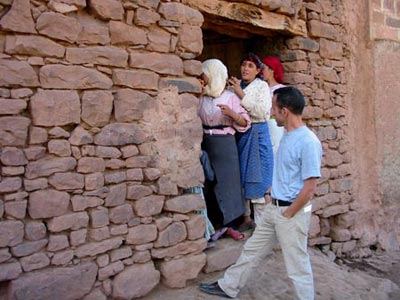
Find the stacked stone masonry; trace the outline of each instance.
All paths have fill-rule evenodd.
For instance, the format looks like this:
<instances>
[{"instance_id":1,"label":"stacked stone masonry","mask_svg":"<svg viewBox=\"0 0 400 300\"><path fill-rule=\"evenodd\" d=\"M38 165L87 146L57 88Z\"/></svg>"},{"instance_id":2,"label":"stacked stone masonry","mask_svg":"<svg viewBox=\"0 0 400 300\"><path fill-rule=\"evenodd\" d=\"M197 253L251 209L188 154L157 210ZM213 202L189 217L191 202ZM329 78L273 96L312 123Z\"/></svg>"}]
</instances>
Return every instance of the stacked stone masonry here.
<instances>
[{"instance_id":1,"label":"stacked stone masonry","mask_svg":"<svg viewBox=\"0 0 400 300\"><path fill-rule=\"evenodd\" d=\"M206 205L199 194L182 194L184 189L201 185L204 179L199 159L202 134L201 124L196 115L197 101L195 94L201 90L196 78L201 72L201 62L195 59L203 49L201 27L205 19L200 12L179 2L152 0L51 0L1 0L0 67L0 143L1 148L0 217L0 281L7 282L9 299L131 299L145 295L161 282L172 288L184 287L188 279L194 279L205 265L205 219L195 212ZM286 83L296 85L306 95L308 106L305 115L308 124L322 140L324 150L323 172L313 204L310 244L330 247L339 256L360 249L367 249L375 240L365 236L357 226L357 213L353 204L351 166L349 155L347 90L345 72L347 55L341 7L326 0L289 3L276 7L267 1L242 1L277 13L304 20L307 24L308 36L288 37L281 55L286 73Z\"/></svg>"},{"instance_id":2,"label":"stacked stone masonry","mask_svg":"<svg viewBox=\"0 0 400 300\"><path fill-rule=\"evenodd\" d=\"M371 8L370 33L371 39L390 40L400 42L400 1L396 0L371 0Z\"/></svg>"}]
</instances>

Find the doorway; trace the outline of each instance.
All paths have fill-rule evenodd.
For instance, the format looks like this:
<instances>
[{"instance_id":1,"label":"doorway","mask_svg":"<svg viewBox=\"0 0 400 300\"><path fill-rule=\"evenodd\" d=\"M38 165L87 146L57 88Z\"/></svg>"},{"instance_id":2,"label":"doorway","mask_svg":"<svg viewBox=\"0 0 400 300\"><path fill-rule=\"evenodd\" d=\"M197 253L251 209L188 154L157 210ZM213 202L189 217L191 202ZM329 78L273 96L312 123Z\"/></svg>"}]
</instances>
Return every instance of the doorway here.
<instances>
[{"instance_id":1,"label":"doorway","mask_svg":"<svg viewBox=\"0 0 400 300\"><path fill-rule=\"evenodd\" d=\"M286 37L282 36L262 36L256 35L245 38L241 37L241 38L230 35L220 33L211 30L203 29L203 52L197 59L202 62L207 59L216 58L221 60L228 67L229 76L234 76L240 79L240 62L243 55L248 52L252 52L258 55L261 59L266 56L273 55L280 56L279 54L283 52L285 48L284 42Z\"/></svg>"}]
</instances>

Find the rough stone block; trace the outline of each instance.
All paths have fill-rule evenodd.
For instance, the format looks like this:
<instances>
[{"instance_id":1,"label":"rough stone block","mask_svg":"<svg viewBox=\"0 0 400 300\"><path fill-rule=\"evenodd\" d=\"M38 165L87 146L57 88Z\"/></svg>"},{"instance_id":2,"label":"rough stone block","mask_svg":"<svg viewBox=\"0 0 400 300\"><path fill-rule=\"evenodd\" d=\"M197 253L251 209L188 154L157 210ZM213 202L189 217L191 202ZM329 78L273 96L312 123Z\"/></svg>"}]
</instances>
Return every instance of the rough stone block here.
<instances>
[{"instance_id":1,"label":"rough stone block","mask_svg":"<svg viewBox=\"0 0 400 300\"><path fill-rule=\"evenodd\" d=\"M192 253L198 253L202 251L206 248L207 244L207 239L203 238L195 241L185 241L171 247L163 248L151 248L151 256L156 259L171 258ZM240 250L237 256L238 257L241 250ZM236 257L232 263L236 261Z\"/></svg>"},{"instance_id":2,"label":"rough stone block","mask_svg":"<svg viewBox=\"0 0 400 300\"><path fill-rule=\"evenodd\" d=\"M22 166L27 164L28 162L23 151L20 149L13 147L3 147L0 156L1 163L6 166Z\"/></svg>"},{"instance_id":3,"label":"rough stone block","mask_svg":"<svg viewBox=\"0 0 400 300\"><path fill-rule=\"evenodd\" d=\"M95 137L95 144L105 146L122 146L130 144L140 144L144 142L146 138L144 131L138 126L134 124L122 123L114 123L105 126Z\"/></svg>"},{"instance_id":4,"label":"rough stone block","mask_svg":"<svg viewBox=\"0 0 400 300\"><path fill-rule=\"evenodd\" d=\"M165 261L161 262L160 267L162 278L162 282L167 286L173 288L182 288L186 286L186 281L192 279L196 278L206 262L206 254L202 253L194 256L186 256L178 259L174 259L169 261Z\"/></svg>"},{"instance_id":5,"label":"rough stone block","mask_svg":"<svg viewBox=\"0 0 400 300\"><path fill-rule=\"evenodd\" d=\"M74 64L90 64L110 66L119 67L126 67L128 64L128 53L124 50L120 48L116 47L94 46L95 47L75 48L67 48L66 56L66 60Z\"/></svg>"},{"instance_id":6,"label":"rough stone block","mask_svg":"<svg viewBox=\"0 0 400 300\"><path fill-rule=\"evenodd\" d=\"M49 189L47 190L40 190L30 193L29 198L29 202L28 211L31 218L33 219L52 218L50 217L60 216L67 212L70 200L70 197L68 193Z\"/></svg>"},{"instance_id":7,"label":"rough stone block","mask_svg":"<svg viewBox=\"0 0 400 300\"><path fill-rule=\"evenodd\" d=\"M112 44L137 45L146 45L147 43L146 31L138 27L134 26L130 26L124 23L115 21L110 21L109 26L111 41Z\"/></svg>"},{"instance_id":8,"label":"rough stone block","mask_svg":"<svg viewBox=\"0 0 400 300\"><path fill-rule=\"evenodd\" d=\"M80 32L82 27L76 19L62 14L51 12L43 12L39 17L36 22L36 27L38 31L42 34L58 40L61 40L73 43L77 40L79 32Z\"/></svg>"},{"instance_id":9,"label":"rough stone block","mask_svg":"<svg viewBox=\"0 0 400 300\"><path fill-rule=\"evenodd\" d=\"M142 92L129 89L120 89L117 90L114 102L114 110L115 118L117 122L130 122L142 119L144 113L148 107L148 106L152 104L152 98L147 94Z\"/></svg>"},{"instance_id":10,"label":"rough stone block","mask_svg":"<svg viewBox=\"0 0 400 300\"><path fill-rule=\"evenodd\" d=\"M132 244L137 245L149 243L156 240L157 236L157 228L155 225L151 224L149 225L140 225L130 228L128 234L126 238L126 243L128 244Z\"/></svg>"},{"instance_id":11,"label":"rough stone block","mask_svg":"<svg viewBox=\"0 0 400 300\"><path fill-rule=\"evenodd\" d=\"M110 256L111 262L115 262L115 261L124 259L129 257L132 256L132 251L131 247L127 246L125 246L111 251Z\"/></svg>"},{"instance_id":12,"label":"rough stone block","mask_svg":"<svg viewBox=\"0 0 400 300\"><path fill-rule=\"evenodd\" d=\"M19 262L14 262L10 263L0 264L0 282L5 281L11 280L20 277L18 276L22 273L22 269L21 266Z\"/></svg>"},{"instance_id":13,"label":"rough stone block","mask_svg":"<svg viewBox=\"0 0 400 300\"><path fill-rule=\"evenodd\" d=\"M153 263L150 262L145 264L135 264L126 268L120 273L116 275L113 282L112 295L114 298L129 299L141 297L149 293L160 281L160 272L156 270Z\"/></svg>"},{"instance_id":14,"label":"rough stone block","mask_svg":"<svg viewBox=\"0 0 400 300\"><path fill-rule=\"evenodd\" d=\"M157 90L158 88L159 75L157 73L150 71L142 71L120 70L114 69L112 78L115 85L123 86L135 89L140 89Z\"/></svg>"},{"instance_id":15,"label":"rough stone block","mask_svg":"<svg viewBox=\"0 0 400 300\"><path fill-rule=\"evenodd\" d=\"M39 178L37 179L32 180L26 179L24 179L24 184L25 190L29 192L32 191L40 189L46 189L48 186L48 182L46 178Z\"/></svg>"},{"instance_id":16,"label":"rough stone block","mask_svg":"<svg viewBox=\"0 0 400 300\"><path fill-rule=\"evenodd\" d=\"M18 35L14 36L8 35L6 38L6 53L24 55L44 57L56 57L60 58L64 57L65 47L47 38L38 35L32 36Z\"/></svg>"},{"instance_id":17,"label":"rough stone block","mask_svg":"<svg viewBox=\"0 0 400 300\"><path fill-rule=\"evenodd\" d=\"M13 221L9 220L11 221L1 221L0 224L0 247L13 246L20 244L23 240L24 232L24 224L20 221Z\"/></svg>"},{"instance_id":18,"label":"rough stone block","mask_svg":"<svg viewBox=\"0 0 400 300\"><path fill-rule=\"evenodd\" d=\"M349 241L351 238L351 234L349 230L341 228L333 227L330 232L330 236L334 241L341 242Z\"/></svg>"},{"instance_id":19,"label":"rough stone block","mask_svg":"<svg viewBox=\"0 0 400 300\"><path fill-rule=\"evenodd\" d=\"M95 197L87 197L79 195L73 195L71 199L72 206L74 211L83 211L87 209L85 208L90 208L99 206L103 204L104 202L101 198Z\"/></svg>"},{"instance_id":20,"label":"rough stone block","mask_svg":"<svg viewBox=\"0 0 400 300\"><path fill-rule=\"evenodd\" d=\"M4 4L12 4L11 9L1 18L0 25L4 31L5 30L16 32L29 33L36 33L34 20L33 20L30 7L30 1L26 0L21 0L19 1L10 1L9 3L5 2Z\"/></svg>"},{"instance_id":21,"label":"rough stone block","mask_svg":"<svg viewBox=\"0 0 400 300\"><path fill-rule=\"evenodd\" d=\"M117 261L103 268L100 268L98 272L98 279L101 280L101 281L106 279L119 273L124 269L124 265L123 262L119 261Z\"/></svg>"},{"instance_id":22,"label":"rough stone block","mask_svg":"<svg viewBox=\"0 0 400 300\"><path fill-rule=\"evenodd\" d=\"M58 190L67 190L82 189L84 186L84 176L81 174L69 172L65 173L56 173L50 176L49 179L49 184Z\"/></svg>"},{"instance_id":23,"label":"rough stone block","mask_svg":"<svg viewBox=\"0 0 400 300\"><path fill-rule=\"evenodd\" d=\"M40 251L42 249L47 245L48 241L47 239L43 239L37 241L25 242L16 246L11 248L11 253L12 251L13 256L20 257L27 256L35 253Z\"/></svg>"},{"instance_id":24,"label":"rough stone block","mask_svg":"<svg viewBox=\"0 0 400 300\"><path fill-rule=\"evenodd\" d=\"M94 13L102 19L109 20L109 19L116 20L122 20L124 15L124 10L123 6L121 2L116 0L100 0L91 2L93 1L88 2L88 6L94 11Z\"/></svg>"},{"instance_id":25,"label":"rough stone block","mask_svg":"<svg viewBox=\"0 0 400 300\"><path fill-rule=\"evenodd\" d=\"M85 212L80 212L76 213L66 214L61 216L55 217L48 221L47 224L48 230L52 232L60 232L64 230L70 229L75 230L79 229L83 227L87 227L89 221L89 217L87 213Z\"/></svg>"},{"instance_id":26,"label":"rough stone block","mask_svg":"<svg viewBox=\"0 0 400 300\"><path fill-rule=\"evenodd\" d=\"M53 64L55 65L46 65L41 68L39 74L41 85L44 88L73 89L109 89L113 84L112 80L109 77L98 71L93 69L80 66L68 66Z\"/></svg>"},{"instance_id":27,"label":"rough stone block","mask_svg":"<svg viewBox=\"0 0 400 300\"><path fill-rule=\"evenodd\" d=\"M199 11L192 8L183 4L174 2L170 2L166 3L161 3L159 10L159 13L167 20L179 22L188 24L201 26L204 21L203 15Z\"/></svg>"},{"instance_id":28,"label":"rough stone block","mask_svg":"<svg viewBox=\"0 0 400 300\"><path fill-rule=\"evenodd\" d=\"M22 113L27 107L27 103L25 100L13 99L6 99L0 98L0 115L17 115Z\"/></svg>"},{"instance_id":29,"label":"rough stone block","mask_svg":"<svg viewBox=\"0 0 400 300\"><path fill-rule=\"evenodd\" d=\"M39 240L45 238L47 230L45 225L43 222L39 221L27 221L25 224L25 239L33 241Z\"/></svg>"},{"instance_id":30,"label":"rough stone block","mask_svg":"<svg viewBox=\"0 0 400 300\"><path fill-rule=\"evenodd\" d=\"M80 299L91 290L97 275L97 267L95 263L86 263L77 266L69 267L63 267L48 269L25 275L17 279L10 282L9 289L9 295L11 299L20 300L33 300L37 299L46 300L63 299L67 300ZM37 283L41 281L41 289L37 288Z\"/></svg>"},{"instance_id":31,"label":"rough stone block","mask_svg":"<svg viewBox=\"0 0 400 300\"><path fill-rule=\"evenodd\" d=\"M87 256L95 256L99 254L108 252L109 250L116 249L120 247L124 239L120 237L116 237L111 239L98 242L94 242L85 244L78 247L75 251L75 255L79 258Z\"/></svg>"},{"instance_id":32,"label":"rough stone block","mask_svg":"<svg viewBox=\"0 0 400 300\"><path fill-rule=\"evenodd\" d=\"M77 246L82 244L86 242L87 230L88 229L83 229L79 230L73 231L70 233L70 242L71 246Z\"/></svg>"},{"instance_id":33,"label":"rough stone block","mask_svg":"<svg viewBox=\"0 0 400 300\"><path fill-rule=\"evenodd\" d=\"M140 216L141 217L145 217L159 214L162 210L164 202L165 197L164 196L156 195L149 195L151 196L143 197L133 203L133 207L135 211L136 215Z\"/></svg>"},{"instance_id":34,"label":"rough stone block","mask_svg":"<svg viewBox=\"0 0 400 300\"><path fill-rule=\"evenodd\" d=\"M4 206L4 208L6 215L13 217L17 219L21 219L25 218L27 206L27 201L25 200L21 201L18 201L6 202Z\"/></svg>"},{"instance_id":35,"label":"rough stone block","mask_svg":"<svg viewBox=\"0 0 400 300\"><path fill-rule=\"evenodd\" d=\"M17 86L32 87L36 87L40 85L36 71L27 62L23 61L10 60L0 59L0 86L5 87Z\"/></svg>"},{"instance_id":36,"label":"rough stone block","mask_svg":"<svg viewBox=\"0 0 400 300\"><path fill-rule=\"evenodd\" d=\"M115 224L121 224L128 223L133 216L133 210L131 205L129 204L125 204L123 205L117 206L113 208L110 208L109 217L111 222Z\"/></svg>"},{"instance_id":37,"label":"rough stone block","mask_svg":"<svg viewBox=\"0 0 400 300\"><path fill-rule=\"evenodd\" d=\"M158 237L154 244L156 248L173 246L174 245L186 239L187 237L187 232L185 224L182 222L174 222L165 229L159 233Z\"/></svg>"},{"instance_id":38,"label":"rough stone block","mask_svg":"<svg viewBox=\"0 0 400 300\"><path fill-rule=\"evenodd\" d=\"M185 214L187 213L195 210L199 210L205 207L205 203L200 194L187 194L180 196L176 197L166 200L164 206L164 210L172 212L175 212Z\"/></svg>"},{"instance_id":39,"label":"rough stone block","mask_svg":"<svg viewBox=\"0 0 400 300\"><path fill-rule=\"evenodd\" d=\"M73 250L65 250L67 251L63 251L55 253L53 257L51 259L51 264L54 265L58 266L59 265L66 265L73 260L74 252Z\"/></svg>"},{"instance_id":40,"label":"rough stone block","mask_svg":"<svg viewBox=\"0 0 400 300\"><path fill-rule=\"evenodd\" d=\"M50 235L49 238L49 242L47 248L48 251L52 251L53 252L61 250L69 247L68 237L65 235Z\"/></svg>"},{"instance_id":41,"label":"rough stone block","mask_svg":"<svg viewBox=\"0 0 400 300\"><path fill-rule=\"evenodd\" d=\"M19 177L4 177L0 182L0 193L6 193L15 192L19 190L22 186L22 179Z\"/></svg>"},{"instance_id":42,"label":"rough stone block","mask_svg":"<svg viewBox=\"0 0 400 300\"><path fill-rule=\"evenodd\" d=\"M25 272L29 272L34 270L41 269L49 265L50 265L50 261L46 254L42 253L36 253L29 256L23 257L20 259L21 265L23 269Z\"/></svg>"},{"instance_id":43,"label":"rough stone block","mask_svg":"<svg viewBox=\"0 0 400 300\"><path fill-rule=\"evenodd\" d=\"M82 158L78 160L78 164L77 171L81 173L88 173L103 172L105 169L105 165L104 160L103 158L91 157L82 157Z\"/></svg>"},{"instance_id":44,"label":"rough stone block","mask_svg":"<svg viewBox=\"0 0 400 300\"><path fill-rule=\"evenodd\" d=\"M125 201L127 197L127 188L125 183L121 183L123 184L119 184L111 186L108 194L106 197L105 202L105 206L110 207L112 207L124 204Z\"/></svg>"},{"instance_id":45,"label":"rough stone block","mask_svg":"<svg viewBox=\"0 0 400 300\"><path fill-rule=\"evenodd\" d=\"M75 159L71 157L62 158L48 157L32 162L28 163L25 176L29 179L35 179L33 178L48 176L55 173L60 172L64 172L69 171L75 168L76 164L77 164Z\"/></svg>"},{"instance_id":46,"label":"rough stone block","mask_svg":"<svg viewBox=\"0 0 400 300\"><path fill-rule=\"evenodd\" d=\"M8 116L6 117L0 117L0 147L7 146L25 146L27 140L28 132L28 128L31 122L29 118L21 117ZM0 68L1 71L1 65Z\"/></svg>"}]
</instances>

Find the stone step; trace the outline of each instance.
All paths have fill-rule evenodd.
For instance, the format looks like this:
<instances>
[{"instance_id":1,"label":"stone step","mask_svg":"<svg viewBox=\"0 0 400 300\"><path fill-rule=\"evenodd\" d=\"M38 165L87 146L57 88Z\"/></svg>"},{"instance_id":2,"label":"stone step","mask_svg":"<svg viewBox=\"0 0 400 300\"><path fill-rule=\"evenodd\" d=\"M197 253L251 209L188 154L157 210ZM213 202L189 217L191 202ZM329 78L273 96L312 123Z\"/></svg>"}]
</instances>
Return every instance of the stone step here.
<instances>
[{"instance_id":1,"label":"stone step","mask_svg":"<svg viewBox=\"0 0 400 300\"><path fill-rule=\"evenodd\" d=\"M216 241L216 247L205 250L206 258L206 264L202 271L205 273L209 273L223 270L236 262L241 253L244 243L250 236L253 230L249 230L244 232L246 239L242 241L236 241L229 237L225 237L221 238Z\"/></svg>"}]
</instances>

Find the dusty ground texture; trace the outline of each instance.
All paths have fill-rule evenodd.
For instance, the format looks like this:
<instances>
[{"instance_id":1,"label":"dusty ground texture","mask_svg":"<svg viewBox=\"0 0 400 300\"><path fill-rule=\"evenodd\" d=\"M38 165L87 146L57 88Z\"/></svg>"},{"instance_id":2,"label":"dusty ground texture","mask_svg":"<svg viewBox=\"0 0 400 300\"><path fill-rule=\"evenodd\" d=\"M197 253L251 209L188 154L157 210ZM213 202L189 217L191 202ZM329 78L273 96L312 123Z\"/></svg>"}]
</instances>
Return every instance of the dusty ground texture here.
<instances>
[{"instance_id":1,"label":"dusty ground texture","mask_svg":"<svg viewBox=\"0 0 400 300\"><path fill-rule=\"evenodd\" d=\"M315 299L326 300L377 300L396 300L400 299L400 251L388 253L375 253L373 257L362 259L346 259L334 261L317 249L309 249L313 268L315 284ZM280 250L273 252L253 274L247 285L238 296L237 300L281 300L294 299L293 289L289 279L287 278L282 256ZM203 282L213 282L221 276L222 271L209 274L200 274L196 280L188 282L187 287L182 289L170 289L161 285L145 297L141 300L212 300L225 298L206 295L198 290L198 283Z\"/></svg>"}]
</instances>

